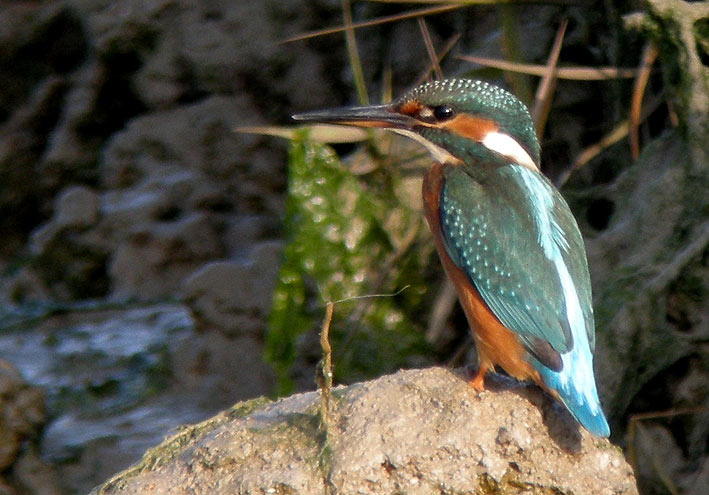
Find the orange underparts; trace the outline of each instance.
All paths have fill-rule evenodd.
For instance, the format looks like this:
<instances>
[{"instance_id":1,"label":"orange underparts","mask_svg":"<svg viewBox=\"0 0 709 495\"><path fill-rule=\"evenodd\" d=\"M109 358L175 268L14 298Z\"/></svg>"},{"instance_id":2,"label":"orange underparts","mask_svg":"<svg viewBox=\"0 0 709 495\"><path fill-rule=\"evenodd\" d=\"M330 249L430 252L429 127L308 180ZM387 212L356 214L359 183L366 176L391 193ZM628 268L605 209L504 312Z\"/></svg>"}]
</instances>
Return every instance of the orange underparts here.
<instances>
[{"instance_id":1,"label":"orange underparts","mask_svg":"<svg viewBox=\"0 0 709 495\"><path fill-rule=\"evenodd\" d=\"M439 217L439 200L443 179L442 173L445 166L435 162L425 175L423 183L423 195L426 219L433 234L438 253L447 274L454 285L472 331L478 355L479 369L469 383L478 391L484 390L484 374L498 365L510 375L520 380L531 379L540 384L539 374L524 358L526 352L512 331L502 325L483 300L477 290L470 282L464 272L456 266L448 255L443 242Z\"/></svg>"}]
</instances>

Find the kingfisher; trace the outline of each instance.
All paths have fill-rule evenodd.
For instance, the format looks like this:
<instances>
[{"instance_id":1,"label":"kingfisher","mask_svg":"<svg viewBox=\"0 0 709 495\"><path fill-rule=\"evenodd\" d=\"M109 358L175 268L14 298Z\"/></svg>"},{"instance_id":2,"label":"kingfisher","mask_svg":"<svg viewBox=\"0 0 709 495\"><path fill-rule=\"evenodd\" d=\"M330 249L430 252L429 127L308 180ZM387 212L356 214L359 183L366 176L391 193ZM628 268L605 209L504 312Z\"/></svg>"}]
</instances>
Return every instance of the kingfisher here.
<instances>
[{"instance_id":1,"label":"kingfisher","mask_svg":"<svg viewBox=\"0 0 709 495\"><path fill-rule=\"evenodd\" d=\"M330 109L294 115L294 120L387 129L420 142L434 159L424 176L422 188L425 216L446 274L452 282L470 326L477 351L479 366L470 383L478 391L484 390L484 375L498 366L517 379L532 380L557 399L586 430L599 437L608 437L610 430L599 401L593 370L595 336L590 279L582 235L565 199L540 170L540 147L529 111L523 103L506 90L481 80L449 79L425 83L404 94L390 104Z\"/></svg>"}]
</instances>

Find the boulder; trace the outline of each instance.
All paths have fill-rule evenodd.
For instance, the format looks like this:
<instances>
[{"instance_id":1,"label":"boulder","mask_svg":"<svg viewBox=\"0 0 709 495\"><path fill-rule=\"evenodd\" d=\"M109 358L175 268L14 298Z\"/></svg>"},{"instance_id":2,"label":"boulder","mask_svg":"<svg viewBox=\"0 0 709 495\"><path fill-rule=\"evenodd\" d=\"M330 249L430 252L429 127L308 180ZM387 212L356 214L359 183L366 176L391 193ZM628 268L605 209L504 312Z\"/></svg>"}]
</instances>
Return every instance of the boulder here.
<instances>
[{"instance_id":1,"label":"boulder","mask_svg":"<svg viewBox=\"0 0 709 495\"><path fill-rule=\"evenodd\" d=\"M0 474L0 493L12 495L16 493L43 493L47 495L59 494L54 471L42 462L38 455L36 445L43 426L47 419L45 412L43 395L40 388L28 384L14 367L0 358Z\"/></svg>"},{"instance_id":2,"label":"boulder","mask_svg":"<svg viewBox=\"0 0 709 495\"><path fill-rule=\"evenodd\" d=\"M589 495L638 494L633 475L619 448L580 429L567 412L537 388L499 377L489 377L488 390L477 394L460 376L449 370L434 368L400 372L371 381L335 389L329 414L323 416L318 392L299 394L274 402L258 399L238 404L203 423L185 428L145 454L142 461L93 490L91 494L264 494L387 494L568 493Z\"/></svg>"},{"instance_id":3,"label":"boulder","mask_svg":"<svg viewBox=\"0 0 709 495\"><path fill-rule=\"evenodd\" d=\"M197 329L218 328L230 335L262 335L264 323L270 309L272 292L280 263L281 243L277 241L266 241L254 246L247 261L220 260L205 264L184 281L184 289L185 297L195 316Z\"/></svg>"}]
</instances>

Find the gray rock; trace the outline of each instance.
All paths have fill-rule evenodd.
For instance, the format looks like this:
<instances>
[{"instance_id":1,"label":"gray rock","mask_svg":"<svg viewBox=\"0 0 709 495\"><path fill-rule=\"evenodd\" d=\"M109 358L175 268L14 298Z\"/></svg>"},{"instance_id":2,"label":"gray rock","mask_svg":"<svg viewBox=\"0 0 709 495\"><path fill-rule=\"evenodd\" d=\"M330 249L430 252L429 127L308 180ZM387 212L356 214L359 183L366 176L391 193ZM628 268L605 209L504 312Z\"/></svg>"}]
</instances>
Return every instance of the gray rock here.
<instances>
[{"instance_id":1,"label":"gray rock","mask_svg":"<svg viewBox=\"0 0 709 495\"><path fill-rule=\"evenodd\" d=\"M171 357L193 333L188 310L182 306L170 305L110 309L94 304L34 320L34 324L17 333L3 332L0 336L0 349L9 356L27 379L39 387L29 387L0 390L0 397L8 397L7 403L0 400L1 405L13 404L15 413L6 415L17 426L6 431L16 433L23 423L19 419L35 411L37 407L26 400L18 401L19 391L29 389L39 394L40 386L53 417L45 423L45 417L29 434L19 437L20 449L12 461L12 473L21 468L28 478L24 485L40 486L42 479L30 476L37 469L36 456L53 465L61 481L52 483L63 493L81 493L122 466L133 463L147 447L161 440L166 432L180 424L199 420L218 408L205 400L198 404L186 395L200 389L204 395L220 396L223 391L210 386L217 379L193 373L189 386L173 386L171 366L180 367L188 364ZM13 445L9 438L0 438L0 449ZM38 454L30 450L25 454L25 447L32 447L36 441ZM190 371L181 371L179 383L188 383L182 377ZM35 490L20 493L54 493L50 491ZM223 343L223 349L228 349L228 343ZM234 398L244 397L235 393Z\"/></svg>"},{"instance_id":2,"label":"gray rock","mask_svg":"<svg viewBox=\"0 0 709 495\"><path fill-rule=\"evenodd\" d=\"M112 283L112 295L119 298L136 297L147 299L174 295L185 277L201 265L206 260L219 256L222 251L213 225L206 214L194 212L177 221L147 226L142 229L138 229L119 243L111 257L108 268Z\"/></svg>"},{"instance_id":3,"label":"gray rock","mask_svg":"<svg viewBox=\"0 0 709 495\"><path fill-rule=\"evenodd\" d=\"M329 419L323 426L318 392L297 395L271 403L260 399L242 403L202 423L182 430L145 454L142 461L93 490L91 494L188 493L224 494L229 493L350 494L513 493L638 494L631 470L619 449L580 430L574 421L536 387L520 385L505 379L493 379L495 389L478 394L460 377L443 368L401 372L372 381L336 389Z\"/></svg>"},{"instance_id":4,"label":"gray rock","mask_svg":"<svg viewBox=\"0 0 709 495\"><path fill-rule=\"evenodd\" d=\"M57 206L55 212L55 221L58 227L62 228L71 227L88 227L96 224L98 217L98 197L96 193L88 188L83 186L70 186L60 193L57 199Z\"/></svg>"},{"instance_id":5,"label":"gray rock","mask_svg":"<svg viewBox=\"0 0 709 495\"><path fill-rule=\"evenodd\" d=\"M37 255L43 254L51 242L55 241L57 236L68 229L85 229L96 224L99 218L99 206L98 195L92 190L83 186L69 186L60 193L55 200L54 215L50 220L32 233L30 247L33 253Z\"/></svg>"},{"instance_id":6,"label":"gray rock","mask_svg":"<svg viewBox=\"0 0 709 495\"><path fill-rule=\"evenodd\" d=\"M60 495L59 480L55 470L43 461L34 448L29 448L19 454L12 467L13 477L18 488L18 493L23 493L49 495Z\"/></svg>"},{"instance_id":7,"label":"gray rock","mask_svg":"<svg viewBox=\"0 0 709 495\"><path fill-rule=\"evenodd\" d=\"M271 304L271 296L280 263L281 243L276 241L267 241L256 245L251 252L248 261L217 261L206 264L185 280L184 289L185 298L190 306L197 321L197 328L217 328L234 335L260 335Z\"/></svg>"},{"instance_id":8,"label":"gray rock","mask_svg":"<svg viewBox=\"0 0 709 495\"><path fill-rule=\"evenodd\" d=\"M34 442L47 419L45 414L43 394L40 388L29 385L21 376L17 370L4 360L0 359L0 471L5 473L11 466L15 466L13 480L4 480L5 474L0 475L0 490L5 490L1 493L17 493L14 491L34 485L50 486L54 480L52 470L40 461L36 455ZM45 493L50 494L57 493L53 489Z\"/></svg>"},{"instance_id":9,"label":"gray rock","mask_svg":"<svg viewBox=\"0 0 709 495\"><path fill-rule=\"evenodd\" d=\"M219 408L229 407L236 400L244 400L259 396L266 390L272 390L275 383L273 371L262 359L263 350L261 340L257 337L247 335L233 337L227 336L219 330L204 330L191 337L182 341L175 349L171 356L173 361L180 364L174 370L175 391L184 396L185 401L212 413Z\"/></svg>"},{"instance_id":10,"label":"gray rock","mask_svg":"<svg viewBox=\"0 0 709 495\"><path fill-rule=\"evenodd\" d=\"M703 495L705 492L708 485L709 487L709 459L705 459L705 460L702 466L698 471L698 473L694 479L691 488L687 491L688 495Z\"/></svg>"},{"instance_id":11,"label":"gray rock","mask_svg":"<svg viewBox=\"0 0 709 495\"><path fill-rule=\"evenodd\" d=\"M4 360L0 360L0 470L4 470L11 465L17 455L23 441L37 430L45 420L44 405L41 391L37 388L29 386L22 378L17 370Z\"/></svg>"},{"instance_id":12,"label":"gray rock","mask_svg":"<svg viewBox=\"0 0 709 495\"><path fill-rule=\"evenodd\" d=\"M655 424L638 421L634 426L633 439L635 456L634 460L637 471L638 484L644 493L662 493L668 490L668 483L672 484L674 480L680 480L685 461L681 450L669 430L663 426Z\"/></svg>"}]
</instances>

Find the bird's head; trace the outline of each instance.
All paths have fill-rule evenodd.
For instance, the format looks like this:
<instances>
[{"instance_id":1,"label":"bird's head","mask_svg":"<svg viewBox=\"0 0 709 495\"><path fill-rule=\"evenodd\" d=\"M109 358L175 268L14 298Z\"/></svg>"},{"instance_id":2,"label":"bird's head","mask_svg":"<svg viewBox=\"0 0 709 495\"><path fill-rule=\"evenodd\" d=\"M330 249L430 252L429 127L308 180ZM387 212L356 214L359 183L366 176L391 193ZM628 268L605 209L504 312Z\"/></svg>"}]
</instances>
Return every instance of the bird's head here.
<instances>
[{"instance_id":1,"label":"bird's head","mask_svg":"<svg viewBox=\"0 0 709 495\"><path fill-rule=\"evenodd\" d=\"M313 122L345 124L362 127L385 128L412 138L423 144L438 162L478 162L494 164L516 163L534 170L539 170L539 144L534 131L532 120L526 106L510 93L498 87L482 81L463 79L452 79L426 83L409 91L388 105L338 108L293 115L294 120Z\"/></svg>"}]
</instances>

